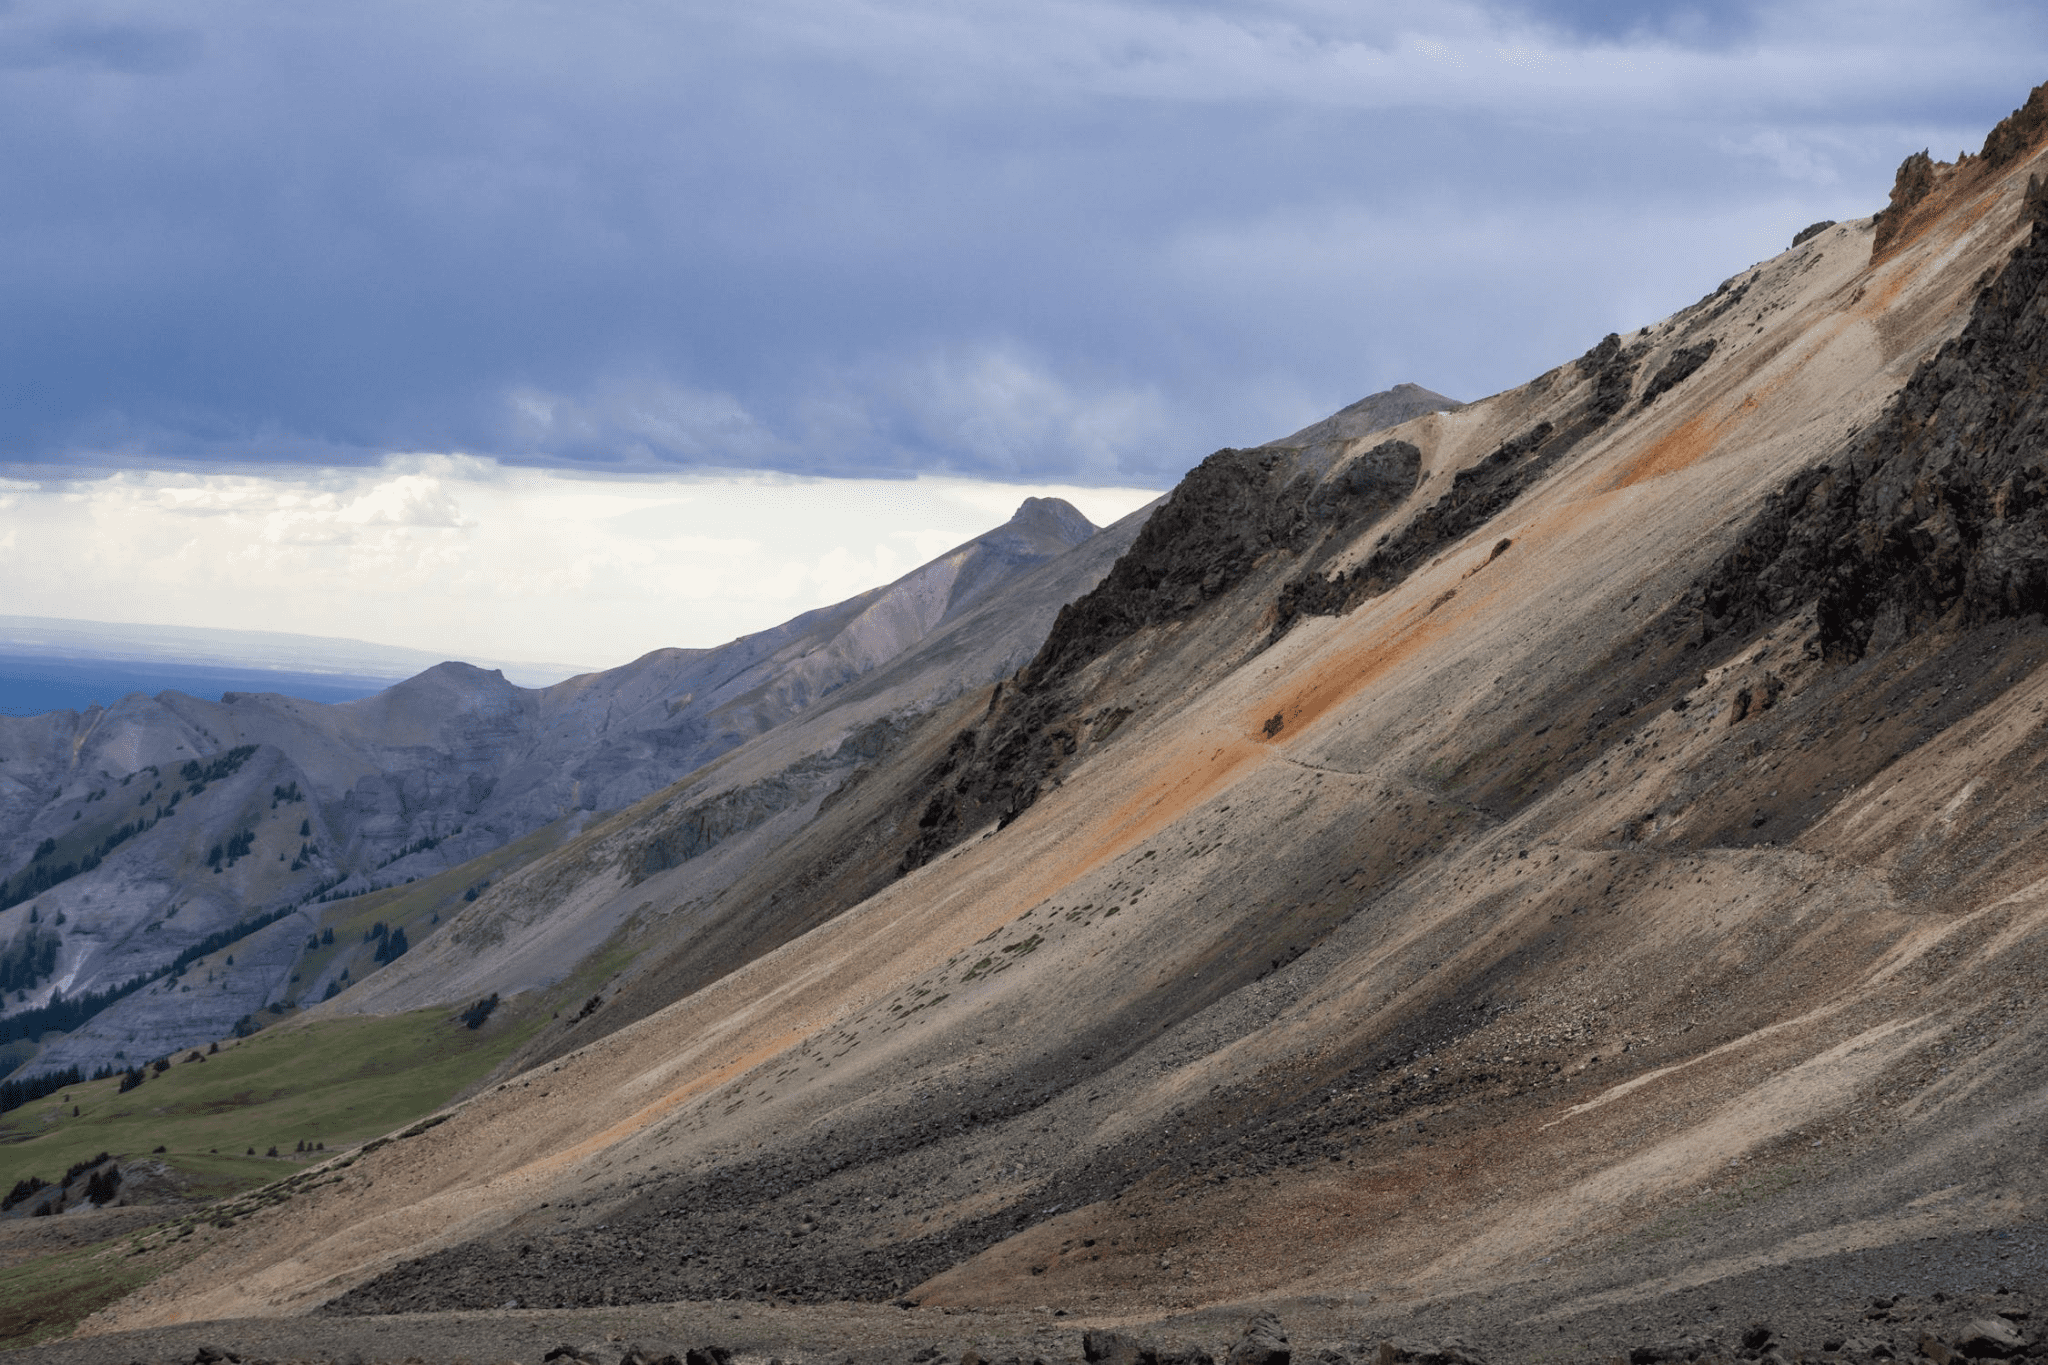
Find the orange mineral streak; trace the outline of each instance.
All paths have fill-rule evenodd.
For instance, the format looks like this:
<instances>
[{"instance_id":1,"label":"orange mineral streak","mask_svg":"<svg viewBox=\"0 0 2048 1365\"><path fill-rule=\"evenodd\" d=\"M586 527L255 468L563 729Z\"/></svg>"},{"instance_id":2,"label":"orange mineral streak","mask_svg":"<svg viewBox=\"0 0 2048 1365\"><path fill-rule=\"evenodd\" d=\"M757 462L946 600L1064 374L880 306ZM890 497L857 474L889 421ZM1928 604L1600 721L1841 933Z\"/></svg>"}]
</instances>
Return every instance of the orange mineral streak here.
<instances>
[{"instance_id":1,"label":"orange mineral streak","mask_svg":"<svg viewBox=\"0 0 2048 1365\"><path fill-rule=\"evenodd\" d=\"M1875 321L1887 314L1917 270L1918 257L1894 265L1877 284L1876 289L1863 293L1857 306L1861 316ZM1888 256L1885 261L1890 264L1892 257Z\"/></svg>"},{"instance_id":2,"label":"orange mineral streak","mask_svg":"<svg viewBox=\"0 0 2048 1365\"><path fill-rule=\"evenodd\" d=\"M1075 876L1159 833L1222 792L1246 770L1268 761L1271 749L1285 746L1335 706L1350 700L1428 644L1451 632L1459 612L1430 612L1430 603L1418 603L1388 628L1355 645L1340 649L1298 674L1302 682L1238 719L1238 733L1219 741L1213 731L1169 751L1154 764L1151 779L1101 823L1102 835L1082 852L1074 864ZM1277 710L1287 726L1272 742L1264 739L1263 724Z\"/></svg>"},{"instance_id":3,"label":"orange mineral streak","mask_svg":"<svg viewBox=\"0 0 2048 1365\"><path fill-rule=\"evenodd\" d=\"M1102 834L1075 859L1075 878L1121 852L1158 833L1229 786L1243 770L1267 761L1258 744L1236 736L1218 743L1213 732L1168 752L1153 768L1154 778L1119 806L1101 824Z\"/></svg>"},{"instance_id":4,"label":"orange mineral streak","mask_svg":"<svg viewBox=\"0 0 2048 1365\"><path fill-rule=\"evenodd\" d=\"M1449 635L1458 621L1470 614L1470 604L1432 594L1427 602L1418 602L1387 628L1298 672L1299 683L1283 695L1277 709L1285 718L1287 728L1275 739L1284 746L1336 706L1350 701L1427 645ZM1262 734L1263 715L1245 728L1252 734ZM1273 712L1260 707L1266 717Z\"/></svg>"},{"instance_id":5,"label":"orange mineral streak","mask_svg":"<svg viewBox=\"0 0 2048 1365\"><path fill-rule=\"evenodd\" d=\"M1626 465L1610 488L1626 488L1688 468L1710 454L1718 445L1725 423L1705 412L1686 421L1656 441Z\"/></svg>"}]
</instances>

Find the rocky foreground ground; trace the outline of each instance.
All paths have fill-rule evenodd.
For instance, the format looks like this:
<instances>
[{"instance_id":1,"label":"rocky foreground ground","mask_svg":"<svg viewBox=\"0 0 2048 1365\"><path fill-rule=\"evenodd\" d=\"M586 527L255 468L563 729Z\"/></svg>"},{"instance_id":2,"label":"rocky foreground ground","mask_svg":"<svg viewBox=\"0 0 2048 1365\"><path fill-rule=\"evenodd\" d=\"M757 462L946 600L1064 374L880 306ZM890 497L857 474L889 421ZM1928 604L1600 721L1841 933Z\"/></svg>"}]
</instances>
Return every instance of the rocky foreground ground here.
<instances>
[{"instance_id":1,"label":"rocky foreground ground","mask_svg":"<svg viewBox=\"0 0 2048 1365\"><path fill-rule=\"evenodd\" d=\"M711 1300L585 1310L517 1310L210 1322L52 1343L13 1356L22 1365L126 1365L130 1362L346 1362L350 1365L519 1362L523 1365L751 1365L755 1362L836 1365L1067 1365L1504 1365L1508 1362L1932 1361L2048 1359L2048 1224L2024 1224L1995 1230L1971 1230L1764 1268L1646 1296L1628 1287L1551 1289L1539 1281L1487 1296L1397 1306L1368 1293L1217 1306L1150 1320L1071 1312L1054 1305L998 1310L919 1307L910 1303L787 1304Z\"/></svg>"}]
</instances>

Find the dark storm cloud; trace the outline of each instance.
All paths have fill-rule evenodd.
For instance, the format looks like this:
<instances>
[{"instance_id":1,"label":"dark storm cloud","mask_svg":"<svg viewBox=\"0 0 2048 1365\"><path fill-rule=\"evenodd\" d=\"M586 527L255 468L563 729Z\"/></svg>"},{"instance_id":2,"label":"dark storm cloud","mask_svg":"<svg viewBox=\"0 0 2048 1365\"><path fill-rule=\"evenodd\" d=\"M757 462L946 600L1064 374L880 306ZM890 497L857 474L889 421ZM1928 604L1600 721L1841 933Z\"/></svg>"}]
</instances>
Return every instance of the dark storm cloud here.
<instances>
[{"instance_id":1,"label":"dark storm cloud","mask_svg":"<svg viewBox=\"0 0 2048 1365\"><path fill-rule=\"evenodd\" d=\"M1970 146L2047 71L2044 21L2013 5L1954 6L1932 31L1921 7L1703 4L1628 11L1563 0L1521 6L1079 3L973 7L899 0L783 0L740 6L364 3L341 6L197 0L184 5L20 3L0 11L0 370L0 462L365 461L390 450L465 450L512 460L598 467L754 466L829 473L926 470L1123 482L1168 480L1211 447L1275 435L1404 378L1468 398L1526 379L1617 329L1654 319L1778 248L1807 220L1871 212L1905 151Z\"/></svg>"}]
</instances>

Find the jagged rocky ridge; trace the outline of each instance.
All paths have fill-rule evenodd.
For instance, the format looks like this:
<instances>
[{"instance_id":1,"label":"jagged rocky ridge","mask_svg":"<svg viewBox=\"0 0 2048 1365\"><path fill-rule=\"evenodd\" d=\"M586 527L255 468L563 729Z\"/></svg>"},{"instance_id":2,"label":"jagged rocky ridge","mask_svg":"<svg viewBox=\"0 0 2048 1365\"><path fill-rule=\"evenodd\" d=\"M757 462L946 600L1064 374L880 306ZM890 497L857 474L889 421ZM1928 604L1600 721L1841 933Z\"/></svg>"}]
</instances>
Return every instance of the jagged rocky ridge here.
<instances>
[{"instance_id":1,"label":"jagged rocky ridge","mask_svg":"<svg viewBox=\"0 0 2048 1365\"><path fill-rule=\"evenodd\" d=\"M2032 234L1977 296L1966 328L1919 368L1880 419L1835 459L1797 474L1769 498L1755 525L1689 599L1704 637L1751 630L1811 602L1821 645L1832 658L1853 659L1935 626L1958 628L2048 611L2048 321L2048 200L2038 180L2030 180L2026 199Z\"/></svg>"},{"instance_id":2,"label":"jagged rocky ridge","mask_svg":"<svg viewBox=\"0 0 2048 1365\"><path fill-rule=\"evenodd\" d=\"M1260 563L1294 563L1268 612L1270 642L1303 616L1340 614L1398 584L1427 559L1499 514L1623 408L1647 345L1609 335L1575 363L1576 387L1547 376L1538 389L1587 390L1551 419L1540 420L1477 463L1456 471L1448 491L1377 542L1363 564L1329 575L1326 563L1415 491L1422 452L1405 439L1377 442L1335 467L1291 446L1219 451L1189 473L1103 584L1062 612L1036 659L992 699L989 716L957 737L929 779L935 789L919 817L919 834L901 858L904 870L922 865L989 819L1006 824L1033 803L1059 768L1088 745L1109 740L1132 711L1112 687L1074 685L1088 665L1144 628L1170 625L1239 587ZM1680 350L1658 374L1661 394L1696 372L1714 350L1711 340Z\"/></svg>"}]
</instances>

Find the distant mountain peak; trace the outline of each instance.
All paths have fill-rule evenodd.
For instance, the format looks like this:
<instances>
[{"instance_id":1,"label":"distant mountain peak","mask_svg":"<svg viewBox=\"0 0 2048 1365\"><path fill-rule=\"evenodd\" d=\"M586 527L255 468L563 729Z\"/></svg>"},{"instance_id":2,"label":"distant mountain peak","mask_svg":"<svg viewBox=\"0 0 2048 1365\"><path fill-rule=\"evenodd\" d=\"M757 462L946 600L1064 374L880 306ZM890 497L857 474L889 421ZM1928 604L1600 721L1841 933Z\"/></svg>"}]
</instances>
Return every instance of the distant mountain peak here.
<instances>
[{"instance_id":1,"label":"distant mountain peak","mask_svg":"<svg viewBox=\"0 0 2048 1365\"><path fill-rule=\"evenodd\" d=\"M1402 382L1386 390L1369 395L1341 409L1336 413L1289 436L1267 444L1281 447L1304 448L1328 442L1349 440L1398 425L1433 412L1459 410L1465 404L1411 382Z\"/></svg>"},{"instance_id":2,"label":"distant mountain peak","mask_svg":"<svg viewBox=\"0 0 2048 1365\"><path fill-rule=\"evenodd\" d=\"M1070 503L1057 497L1026 497L1010 520L1008 526L1041 534L1049 534L1069 544L1078 544L1094 535L1098 528L1082 513Z\"/></svg>"}]
</instances>

